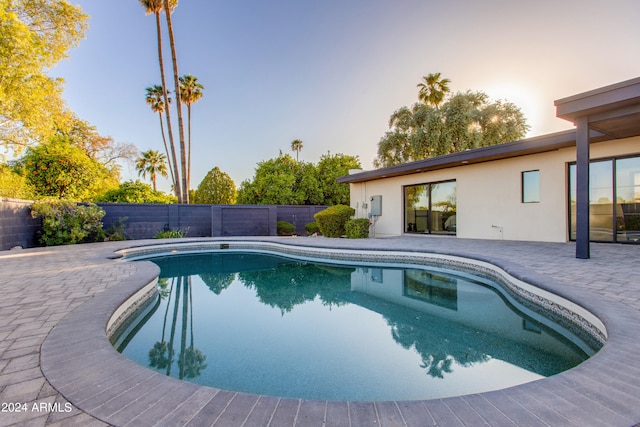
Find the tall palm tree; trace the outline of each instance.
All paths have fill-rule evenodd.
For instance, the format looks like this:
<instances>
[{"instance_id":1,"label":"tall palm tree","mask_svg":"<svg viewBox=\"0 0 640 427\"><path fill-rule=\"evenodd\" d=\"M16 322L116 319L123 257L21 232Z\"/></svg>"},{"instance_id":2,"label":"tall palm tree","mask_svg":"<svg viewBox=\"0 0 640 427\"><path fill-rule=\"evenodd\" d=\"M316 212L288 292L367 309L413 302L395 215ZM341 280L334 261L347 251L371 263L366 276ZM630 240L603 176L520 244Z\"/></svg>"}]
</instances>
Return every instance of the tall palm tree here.
<instances>
[{"instance_id":1,"label":"tall palm tree","mask_svg":"<svg viewBox=\"0 0 640 427\"><path fill-rule=\"evenodd\" d=\"M296 152L296 158L297 162L299 160L298 157L299 153L303 147L303 142L299 139L295 139L295 140L291 142L291 150Z\"/></svg>"},{"instance_id":2,"label":"tall palm tree","mask_svg":"<svg viewBox=\"0 0 640 427\"><path fill-rule=\"evenodd\" d=\"M166 157L165 155L154 150L149 150L140 154L142 155L136 160L136 168L138 171L138 175L144 178L149 174L153 186L153 190L157 192L157 175L159 174L165 177L168 177L167 168Z\"/></svg>"},{"instance_id":3,"label":"tall palm tree","mask_svg":"<svg viewBox=\"0 0 640 427\"><path fill-rule=\"evenodd\" d=\"M146 88L146 103L151 106L152 111L159 114L162 137L170 173L172 184L175 189L176 182L174 174L174 166L171 161L169 156L170 154L164 129L164 124L162 115L166 112L165 110L164 92L162 86L154 85L154 86ZM172 98L168 98L169 104Z\"/></svg>"},{"instance_id":4,"label":"tall palm tree","mask_svg":"<svg viewBox=\"0 0 640 427\"><path fill-rule=\"evenodd\" d=\"M181 180L181 191L182 197L180 203L189 203L189 189L187 185L188 179L187 175L188 173L187 166L186 149L182 111L182 104L179 87L180 87L178 66L177 59L177 54L173 29L171 16L177 4L177 0L163 0L171 51L173 72L174 72L174 79L175 95L177 103L177 110L179 131L181 158L181 169L182 173Z\"/></svg>"},{"instance_id":5,"label":"tall palm tree","mask_svg":"<svg viewBox=\"0 0 640 427\"><path fill-rule=\"evenodd\" d=\"M441 72L429 74L423 77L423 81L417 85L419 89L418 99L426 104L431 105L437 108L444 99L446 94L450 91L448 85L451 81L445 78L441 78Z\"/></svg>"},{"instance_id":6,"label":"tall palm tree","mask_svg":"<svg viewBox=\"0 0 640 427\"><path fill-rule=\"evenodd\" d=\"M187 188L190 188L191 156L191 105L199 101L203 95L201 90L204 90L204 86L198 82L196 77L187 74L179 78L180 82L180 93L182 102L187 105L188 119L188 142L187 173Z\"/></svg>"},{"instance_id":7,"label":"tall palm tree","mask_svg":"<svg viewBox=\"0 0 640 427\"><path fill-rule=\"evenodd\" d=\"M174 140L173 136L170 112L170 105L164 70L164 64L162 50L162 33L160 15L163 10L170 10L176 6L178 0L139 0L140 4L144 7L147 14L154 14L155 16L157 33L158 55L164 102L166 111L167 129L171 151L172 162L175 168L174 172L176 184L178 184L180 177L177 165L177 160ZM179 185L175 185L174 190L178 200L182 200L182 187Z\"/></svg>"}]
</instances>

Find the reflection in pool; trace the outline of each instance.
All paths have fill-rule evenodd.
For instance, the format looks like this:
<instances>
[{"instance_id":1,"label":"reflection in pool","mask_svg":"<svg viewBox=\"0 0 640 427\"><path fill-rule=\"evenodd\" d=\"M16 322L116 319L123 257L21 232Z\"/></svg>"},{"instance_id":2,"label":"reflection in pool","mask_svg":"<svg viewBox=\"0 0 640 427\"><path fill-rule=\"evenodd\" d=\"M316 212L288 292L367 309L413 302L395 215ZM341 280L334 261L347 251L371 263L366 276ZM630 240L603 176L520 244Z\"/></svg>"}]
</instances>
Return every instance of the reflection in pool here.
<instances>
[{"instance_id":1,"label":"reflection in pool","mask_svg":"<svg viewBox=\"0 0 640 427\"><path fill-rule=\"evenodd\" d=\"M194 255L180 255L152 258L161 268L159 297L133 322L134 326L116 336L114 345L129 358L171 376L222 389L285 397L337 400L406 400L434 398L494 390L556 374L575 366L594 353L593 349L560 327L549 327L550 322L525 308L517 306L498 285L466 273L423 267L413 268L354 266L311 262L264 254L220 251Z\"/></svg>"}]
</instances>

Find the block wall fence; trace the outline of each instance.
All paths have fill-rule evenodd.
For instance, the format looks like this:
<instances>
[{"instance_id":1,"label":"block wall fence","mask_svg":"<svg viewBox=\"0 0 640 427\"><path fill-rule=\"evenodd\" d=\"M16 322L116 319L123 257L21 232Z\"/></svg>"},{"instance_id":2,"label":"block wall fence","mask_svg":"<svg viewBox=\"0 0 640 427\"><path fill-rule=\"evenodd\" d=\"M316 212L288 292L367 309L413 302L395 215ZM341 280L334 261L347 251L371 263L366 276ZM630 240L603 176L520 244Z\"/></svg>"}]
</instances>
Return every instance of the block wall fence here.
<instances>
[{"instance_id":1,"label":"block wall fence","mask_svg":"<svg viewBox=\"0 0 640 427\"><path fill-rule=\"evenodd\" d=\"M128 239L142 239L153 238L157 232L166 229L183 229L186 233L186 237L264 236L276 236L276 225L278 221L286 221L294 225L298 235L306 235L305 225L314 221L314 214L326 208L326 206L262 205L239 205L133 204L97 203L106 212L103 222L105 230L121 221L125 222L125 233ZM0 250L6 250L16 246L29 247L37 246L36 232L40 229L40 220L31 218L30 211L31 201L0 198Z\"/></svg>"}]
</instances>

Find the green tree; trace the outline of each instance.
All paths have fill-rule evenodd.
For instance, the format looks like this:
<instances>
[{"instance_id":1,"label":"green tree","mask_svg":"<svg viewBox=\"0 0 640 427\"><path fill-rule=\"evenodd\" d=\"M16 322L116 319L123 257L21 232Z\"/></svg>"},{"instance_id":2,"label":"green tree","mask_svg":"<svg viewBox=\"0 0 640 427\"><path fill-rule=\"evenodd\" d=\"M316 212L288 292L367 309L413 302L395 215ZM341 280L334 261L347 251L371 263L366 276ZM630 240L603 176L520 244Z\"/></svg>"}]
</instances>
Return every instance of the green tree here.
<instances>
[{"instance_id":1,"label":"green tree","mask_svg":"<svg viewBox=\"0 0 640 427\"><path fill-rule=\"evenodd\" d=\"M171 120L170 109L169 93L164 70L164 65L162 45L161 11L170 11L166 15L168 19L173 8L177 7L177 0L138 0L148 14L154 14L156 22L157 44L158 56L161 78L161 84L164 102L164 106L166 111L167 131L169 138L169 144L171 152L171 162L174 167L174 178L175 182L174 189L176 195L181 202L183 201L183 192L180 183L180 177ZM179 94L178 90L175 95L178 102L178 111L181 112ZM175 88L180 86L176 83ZM171 32L170 37L174 38Z\"/></svg>"},{"instance_id":2,"label":"green tree","mask_svg":"<svg viewBox=\"0 0 640 427\"><path fill-rule=\"evenodd\" d=\"M173 204L177 202L176 197L162 192L153 190L150 185L137 181L127 181L119 185L119 187L108 190L96 200L100 202L119 203L131 203L168 204Z\"/></svg>"},{"instance_id":3,"label":"green tree","mask_svg":"<svg viewBox=\"0 0 640 427\"><path fill-rule=\"evenodd\" d=\"M165 108L164 91L161 85L156 85L146 88L146 102L151 108L153 112L158 113L159 117L161 132L166 155L173 188L177 185L174 170L174 164L172 164L164 128L163 113L167 112L167 108ZM170 104L172 98L167 98L168 103Z\"/></svg>"},{"instance_id":4,"label":"green tree","mask_svg":"<svg viewBox=\"0 0 640 427\"><path fill-rule=\"evenodd\" d=\"M234 182L228 174L222 171L217 166L210 170L207 174L197 188L194 195L193 203L206 204L231 204L235 203L236 195L236 187Z\"/></svg>"},{"instance_id":5,"label":"green tree","mask_svg":"<svg viewBox=\"0 0 640 427\"><path fill-rule=\"evenodd\" d=\"M299 152L302 150L303 146L303 142L299 139L295 139L295 140L291 142L291 150L296 152L296 159L298 162L299 158Z\"/></svg>"},{"instance_id":6,"label":"green tree","mask_svg":"<svg viewBox=\"0 0 640 427\"><path fill-rule=\"evenodd\" d=\"M433 105L436 109L442 103L446 95L450 90L448 86L450 80L445 78L441 78L441 73L431 73L426 76L423 76L423 81L416 86L420 89L418 99L428 105Z\"/></svg>"},{"instance_id":7,"label":"green tree","mask_svg":"<svg viewBox=\"0 0 640 427\"><path fill-rule=\"evenodd\" d=\"M321 191L323 195L323 199L321 204L330 205L342 204L346 205L350 205L350 190L348 184L342 184L337 182L337 177L348 175L350 169L361 169L362 167L357 156L353 156L341 154L330 155L329 153L322 156L316 167L317 169L317 175L320 182Z\"/></svg>"},{"instance_id":8,"label":"green tree","mask_svg":"<svg viewBox=\"0 0 640 427\"><path fill-rule=\"evenodd\" d=\"M45 143L28 149L21 161L24 166L25 176L28 184L32 186L36 197L50 197L83 201L91 201L108 189L118 187L117 177L112 172L99 162L91 158L81 149L70 142L66 137L58 136Z\"/></svg>"},{"instance_id":9,"label":"green tree","mask_svg":"<svg viewBox=\"0 0 640 427\"><path fill-rule=\"evenodd\" d=\"M204 86L198 82L196 77L187 74L179 78L180 84L180 94L182 103L187 104L188 120L187 167L187 188L190 189L191 163L191 154L192 150L191 139L191 105L199 101L203 95L201 90L204 90Z\"/></svg>"},{"instance_id":10,"label":"green tree","mask_svg":"<svg viewBox=\"0 0 640 427\"><path fill-rule=\"evenodd\" d=\"M136 168L138 171L138 175L145 178L148 173L152 182L153 190L157 192L157 175L168 177L167 165L166 160L167 159L165 155L154 150L150 150L143 152L136 162Z\"/></svg>"},{"instance_id":11,"label":"green tree","mask_svg":"<svg viewBox=\"0 0 640 427\"><path fill-rule=\"evenodd\" d=\"M313 164L297 162L290 155L281 153L277 158L264 161L259 163L253 180L244 180L238 192L237 204L269 204L316 205L322 203L323 198L318 177L317 170Z\"/></svg>"},{"instance_id":12,"label":"green tree","mask_svg":"<svg viewBox=\"0 0 640 427\"><path fill-rule=\"evenodd\" d=\"M65 0L43 0L35 1L13 0L0 0L0 141L15 152L21 152L23 148L37 141L45 141L54 135L57 129L65 126L70 116L62 96L62 80L49 77L45 71L67 56L67 51L78 44L85 34L87 17L78 6L74 6Z\"/></svg>"},{"instance_id":13,"label":"green tree","mask_svg":"<svg viewBox=\"0 0 640 427\"><path fill-rule=\"evenodd\" d=\"M7 164L0 163L0 197L16 198L21 199L30 199L34 198L33 191L27 183L23 172L22 174L19 167L12 167Z\"/></svg>"},{"instance_id":14,"label":"green tree","mask_svg":"<svg viewBox=\"0 0 640 427\"><path fill-rule=\"evenodd\" d=\"M405 106L394 112L389 121L390 130L379 140L377 157L374 162L376 167L383 167L452 153L516 140L524 137L529 127L524 116L518 107L511 103L499 101L491 102L485 93L468 91L450 96L439 108L420 102L415 104L410 108Z\"/></svg>"},{"instance_id":15,"label":"green tree","mask_svg":"<svg viewBox=\"0 0 640 427\"><path fill-rule=\"evenodd\" d=\"M91 158L102 164L116 176L120 175L120 165L116 162L123 160L131 163L135 160L139 153L135 145L127 143L116 143L113 138L100 135L97 131L96 127L83 120L73 115L69 125L65 130L59 130L57 135L66 137L70 142L83 150Z\"/></svg>"}]
</instances>

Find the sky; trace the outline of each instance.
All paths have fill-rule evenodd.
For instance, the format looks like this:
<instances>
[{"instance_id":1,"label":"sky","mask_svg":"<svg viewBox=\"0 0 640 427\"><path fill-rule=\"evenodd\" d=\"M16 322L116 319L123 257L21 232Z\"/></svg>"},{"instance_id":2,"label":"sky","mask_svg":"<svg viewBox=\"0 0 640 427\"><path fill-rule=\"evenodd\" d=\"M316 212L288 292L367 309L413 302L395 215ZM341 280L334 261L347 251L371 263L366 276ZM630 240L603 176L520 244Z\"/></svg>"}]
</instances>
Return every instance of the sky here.
<instances>
[{"instance_id":1,"label":"sky","mask_svg":"<svg viewBox=\"0 0 640 427\"><path fill-rule=\"evenodd\" d=\"M358 156L364 169L372 169L379 140L388 129L389 116L398 108L416 103L421 76L438 72L450 80L450 91L484 91L493 100L513 101L524 113L531 128L527 136L537 136L572 128L573 124L555 117L554 100L640 76L640 3L636 0L483 0L423 1L419 0L181 0L172 16L178 55L179 75L192 74L205 86L202 99L192 107L192 188L215 166L229 174L238 187L244 179L252 179L257 163L291 151L291 143L295 138L304 141L299 160L316 163L327 152ZM96 126L99 133L121 142L135 144L139 149L164 151L158 117L145 102L145 88L160 83L155 21L136 0L70 0L90 16L86 39L49 73L65 80L64 96L70 108L81 118ZM124 165L122 179L137 179L135 167ZM173 77L168 44L164 45L167 77ZM159 179L159 188L169 192L169 180ZM177 136L177 118L172 121Z\"/></svg>"}]
</instances>

